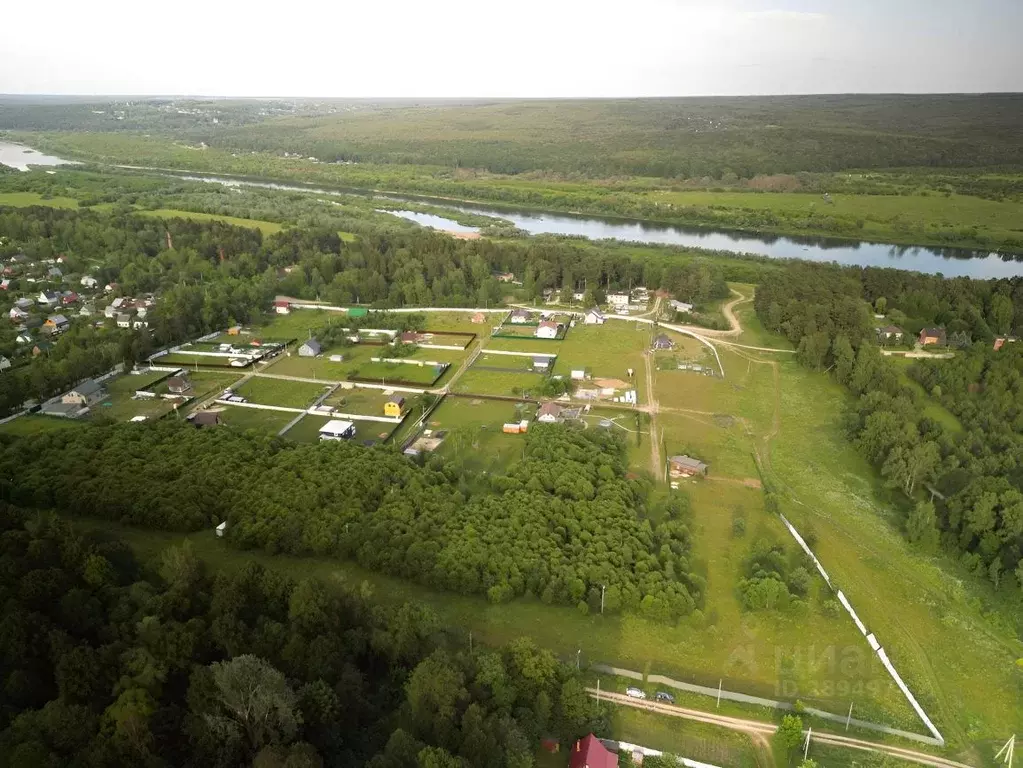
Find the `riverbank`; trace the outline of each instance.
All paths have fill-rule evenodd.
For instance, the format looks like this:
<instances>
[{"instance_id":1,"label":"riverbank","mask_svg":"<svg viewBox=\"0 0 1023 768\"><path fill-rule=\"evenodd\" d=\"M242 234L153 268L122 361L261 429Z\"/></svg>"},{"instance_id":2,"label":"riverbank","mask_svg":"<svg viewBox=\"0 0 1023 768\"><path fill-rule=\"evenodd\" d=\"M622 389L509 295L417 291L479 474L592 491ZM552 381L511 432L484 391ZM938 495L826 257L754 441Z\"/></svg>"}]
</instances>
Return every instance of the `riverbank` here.
<instances>
[{"instance_id":1,"label":"riverbank","mask_svg":"<svg viewBox=\"0 0 1023 768\"><path fill-rule=\"evenodd\" d=\"M867 241L900 246L969 249L1023 254L1023 201L1012 198L993 200L931 189L925 176L920 179L918 194L838 194L831 196L812 193L693 190L671 180L635 178L567 181L467 172L436 166L333 164L263 153L239 153L210 146L200 151L167 138L126 134L85 134L44 133L15 136L44 150L79 160L286 181L386 193L413 195L459 203L481 203L511 210L545 210L574 215L591 215L639 220L658 226L701 227L770 236L822 238L837 242Z\"/></svg>"}]
</instances>

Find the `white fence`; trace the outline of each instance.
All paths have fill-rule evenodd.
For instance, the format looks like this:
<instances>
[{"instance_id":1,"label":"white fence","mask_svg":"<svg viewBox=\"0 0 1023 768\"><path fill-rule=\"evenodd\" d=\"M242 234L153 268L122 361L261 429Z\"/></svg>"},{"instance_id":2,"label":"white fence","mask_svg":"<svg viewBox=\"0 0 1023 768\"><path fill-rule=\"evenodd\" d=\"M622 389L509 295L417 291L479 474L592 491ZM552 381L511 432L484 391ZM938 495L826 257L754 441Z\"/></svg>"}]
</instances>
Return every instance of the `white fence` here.
<instances>
[{"instance_id":1,"label":"white fence","mask_svg":"<svg viewBox=\"0 0 1023 768\"><path fill-rule=\"evenodd\" d=\"M841 590L836 590L822 565L793 525L786 519L784 515L780 515L782 521L802 549L814 562L818 570L829 585L836 594L839 601L852 618L860 632L867 640L870 646L914 710L940 745L945 745L943 737L902 679L874 634L869 632L847 598Z\"/></svg>"}]
</instances>

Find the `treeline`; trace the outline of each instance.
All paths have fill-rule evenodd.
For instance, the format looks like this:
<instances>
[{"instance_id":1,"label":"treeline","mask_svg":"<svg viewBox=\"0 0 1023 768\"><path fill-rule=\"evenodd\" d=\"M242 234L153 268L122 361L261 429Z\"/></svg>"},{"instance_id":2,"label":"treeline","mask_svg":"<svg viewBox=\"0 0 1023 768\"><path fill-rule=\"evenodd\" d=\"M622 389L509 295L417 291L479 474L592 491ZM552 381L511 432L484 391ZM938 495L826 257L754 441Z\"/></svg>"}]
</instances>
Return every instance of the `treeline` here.
<instances>
[{"instance_id":1,"label":"treeline","mask_svg":"<svg viewBox=\"0 0 1023 768\"><path fill-rule=\"evenodd\" d=\"M703 605L703 581L690 562L691 539L686 511L674 503L653 520L645 506L650 481L627 478L624 439L605 431L538 425L525 438L522 458L501 475L482 479L472 491L467 478L436 457L420 468L395 451L351 445L299 446L266 436L225 429L199 431L173 420L139 429L129 425L38 435L8 444L0 456L0 465L10 478L9 497L17 504L101 517L142 526L184 531L200 530L227 520L229 541L239 547L294 554L326 554L352 558L368 568L461 594L484 594L494 603L529 594L547 603L570 604L583 613L600 611L602 588L605 612L634 611L656 620L672 621Z\"/></svg>"},{"instance_id":2,"label":"treeline","mask_svg":"<svg viewBox=\"0 0 1023 768\"><path fill-rule=\"evenodd\" d=\"M604 731L608 723L598 704L587 695L576 671L524 638L499 649L466 649L463 637L446 634L430 611L415 604L383 607L365 586L307 580L297 582L255 564L213 576L188 545L166 550L154 563L139 564L122 541L98 536L83 538L58 517L24 512L0 502L0 593L4 598L4 629L0 636L0 767L36 766L181 766L187 768L366 766L373 768L529 768L539 738L554 736L566 744L592 730Z\"/></svg>"},{"instance_id":3,"label":"treeline","mask_svg":"<svg viewBox=\"0 0 1023 768\"><path fill-rule=\"evenodd\" d=\"M787 336L798 348L798 360L817 370L829 370L857 399L846 416L848 435L889 484L915 506L906 523L909 537L928 546L941 542L973 570L1000 585L1008 574L1023 588L1023 432L1020 421L1020 351L1011 344L996 353L990 343L992 322L1002 329L1017 326L1015 310L1022 296L1020 280L987 281L949 280L882 271L841 269L819 265L791 265L783 276L768 276L758 288L755 305L764 326ZM913 374L929 392L961 417L964 429L959 435L926 413L927 396L902 378L894 364L879 352L866 299L884 289L890 318L897 303L904 315L947 323L947 328L975 334L981 339L953 359L915 365ZM931 506L929 488L942 489Z\"/></svg>"}]
</instances>

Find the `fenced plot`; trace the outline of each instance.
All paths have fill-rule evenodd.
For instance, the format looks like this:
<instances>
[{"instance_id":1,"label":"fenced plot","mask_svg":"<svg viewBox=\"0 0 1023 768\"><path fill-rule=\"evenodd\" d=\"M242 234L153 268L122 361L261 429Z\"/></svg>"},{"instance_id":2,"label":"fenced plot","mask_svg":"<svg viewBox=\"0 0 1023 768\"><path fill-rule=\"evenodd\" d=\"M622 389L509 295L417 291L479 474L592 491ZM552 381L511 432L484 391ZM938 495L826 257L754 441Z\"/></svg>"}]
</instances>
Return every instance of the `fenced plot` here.
<instances>
[{"instance_id":1,"label":"fenced plot","mask_svg":"<svg viewBox=\"0 0 1023 768\"><path fill-rule=\"evenodd\" d=\"M436 366L422 366L406 363L367 362L359 366L348 374L347 378L351 381L358 381L370 383L391 384L398 386L432 386L442 377L450 365L443 363Z\"/></svg>"},{"instance_id":2,"label":"fenced plot","mask_svg":"<svg viewBox=\"0 0 1023 768\"><path fill-rule=\"evenodd\" d=\"M529 397L531 392L537 390L546 378L545 374L524 371L519 372L479 369L474 365L462 374L455 384L453 392L514 397Z\"/></svg>"},{"instance_id":3,"label":"fenced plot","mask_svg":"<svg viewBox=\"0 0 1023 768\"><path fill-rule=\"evenodd\" d=\"M469 469L495 471L507 466L513 460L520 457L524 446L525 434L505 434L502 430L504 424L526 420L532 422L536 412L536 404L455 397L448 397L429 417L424 427L430 429L434 434L445 433L436 451Z\"/></svg>"},{"instance_id":4,"label":"fenced plot","mask_svg":"<svg viewBox=\"0 0 1023 768\"><path fill-rule=\"evenodd\" d=\"M242 369L251 367L252 361L242 356L234 357L224 357L189 354L185 352L173 352L153 359L152 364L162 366L178 366L193 370L200 367L231 369Z\"/></svg>"},{"instance_id":5,"label":"fenced plot","mask_svg":"<svg viewBox=\"0 0 1023 768\"><path fill-rule=\"evenodd\" d=\"M250 402L262 404L296 408L306 408L318 397L325 393L326 385L262 377L253 377L235 390L235 394L245 398Z\"/></svg>"},{"instance_id":6,"label":"fenced plot","mask_svg":"<svg viewBox=\"0 0 1023 768\"><path fill-rule=\"evenodd\" d=\"M147 399L135 398L136 391L145 389L148 384L165 376L165 373L153 372L148 374L136 375L126 374L104 382L107 396L89 409L93 414L112 418L118 421L127 421L135 417L143 416L148 420L160 418L173 410L173 402L155 396Z\"/></svg>"},{"instance_id":7,"label":"fenced plot","mask_svg":"<svg viewBox=\"0 0 1023 768\"><path fill-rule=\"evenodd\" d=\"M423 403L423 396L415 394L400 392L385 395L385 390L375 388L359 387L346 388L342 386L324 401L323 405L331 407L340 412L379 417L385 417L384 405L398 398L404 399L402 414L420 411Z\"/></svg>"},{"instance_id":8,"label":"fenced plot","mask_svg":"<svg viewBox=\"0 0 1023 768\"><path fill-rule=\"evenodd\" d=\"M218 405L215 410L219 411L222 423L228 426L239 429L253 429L275 435L294 418L296 414L292 413L251 408Z\"/></svg>"},{"instance_id":9,"label":"fenced plot","mask_svg":"<svg viewBox=\"0 0 1023 768\"><path fill-rule=\"evenodd\" d=\"M355 437L350 441L361 444L376 444L386 441L399 425L379 422L363 421L356 419L345 419L354 423L356 430ZM329 421L329 417L306 415L293 427L284 434L287 439L303 443L319 443L319 429Z\"/></svg>"}]
</instances>

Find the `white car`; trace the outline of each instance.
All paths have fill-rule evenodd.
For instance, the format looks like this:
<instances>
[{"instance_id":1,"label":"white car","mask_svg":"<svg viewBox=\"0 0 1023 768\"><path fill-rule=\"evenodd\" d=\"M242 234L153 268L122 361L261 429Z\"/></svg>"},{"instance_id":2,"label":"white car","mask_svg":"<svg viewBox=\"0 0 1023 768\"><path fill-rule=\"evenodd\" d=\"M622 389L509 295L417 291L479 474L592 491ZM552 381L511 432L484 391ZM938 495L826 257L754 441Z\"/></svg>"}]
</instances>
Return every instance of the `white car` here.
<instances>
[{"instance_id":1,"label":"white car","mask_svg":"<svg viewBox=\"0 0 1023 768\"><path fill-rule=\"evenodd\" d=\"M644 690L634 687L630 687L626 689L626 695L633 698L642 699L646 699L647 695Z\"/></svg>"}]
</instances>

